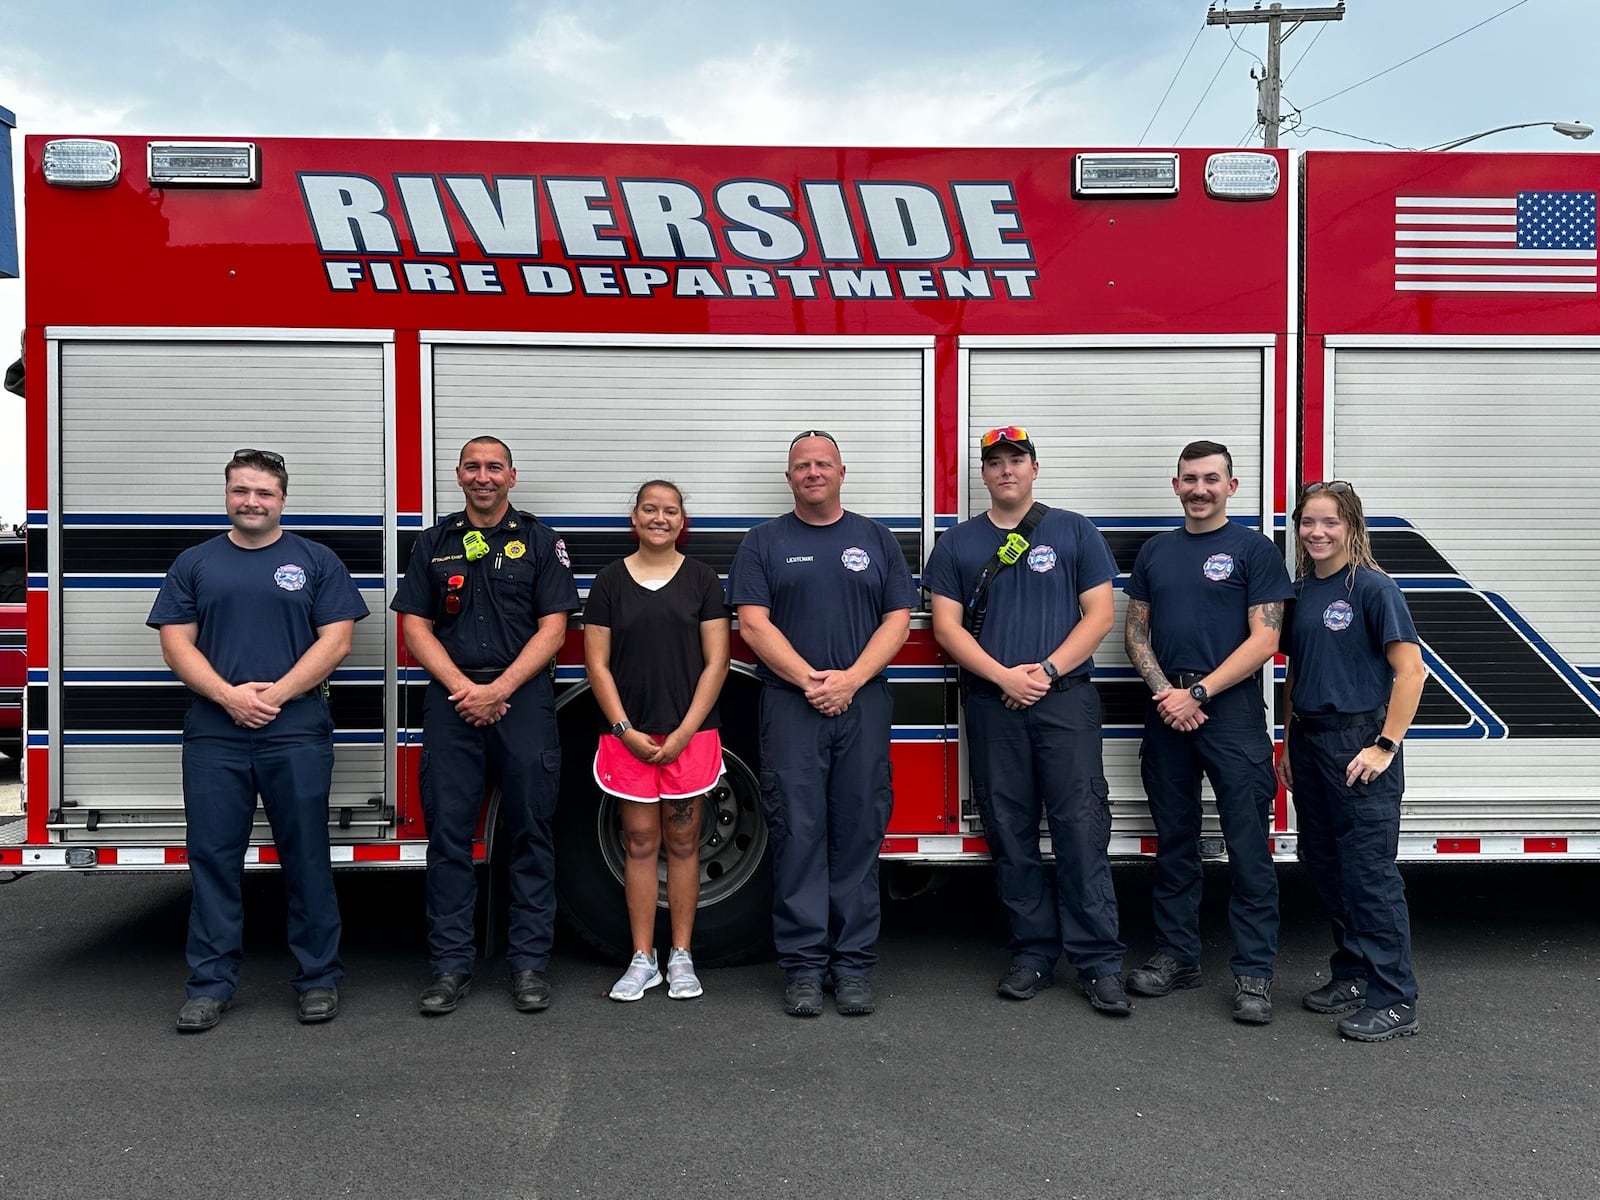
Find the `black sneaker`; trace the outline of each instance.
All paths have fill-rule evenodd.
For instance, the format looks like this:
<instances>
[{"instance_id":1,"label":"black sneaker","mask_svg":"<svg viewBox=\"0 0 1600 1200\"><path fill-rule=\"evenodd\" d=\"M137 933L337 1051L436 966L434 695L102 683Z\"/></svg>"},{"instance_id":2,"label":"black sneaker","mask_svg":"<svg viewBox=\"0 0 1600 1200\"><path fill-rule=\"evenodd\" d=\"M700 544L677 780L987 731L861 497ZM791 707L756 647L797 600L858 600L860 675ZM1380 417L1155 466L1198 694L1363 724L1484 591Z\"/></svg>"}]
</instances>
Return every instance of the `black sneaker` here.
<instances>
[{"instance_id":1,"label":"black sneaker","mask_svg":"<svg viewBox=\"0 0 1600 1200\"><path fill-rule=\"evenodd\" d=\"M1115 1016L1128 1016L1132 1014L1133 1005L1126 991L1121 973L1113 973L1095 978L1080 978L1079 986L1091 1004L1097 1011Z\"/></svg>"},{"instance_id":2,"label":"black sneaker","mask_svg":"<svg viewBox=\"0 0 1600 1200\"><path fill-rule=\"evenodd\" d=\"M834 980L834 991L836 1008L841 1015L850 1016L871 1015L876 1008L875 996L869 979L861 976L842 976Z\"/></svg>"},{"instance_id":3,"label":"black sneaker","mask_svg":"<svg viewBox=\"0 0 1600 1200\"><path fill-rule=\"evenodd\" d=\"M815 976L801 976L790 980L786 987L784 997L784 1009L789 1015L799 1017L816 1017L822 1015L823 1009L821 979Z\"/></svg>"},{"instance_id":4,"label":"black sneaker","mask_svg":"<svg viewBox=\"0 0 1600 1200\"><path fill-rule=\"evenodd\" d=\"M1198 964L1182 964L1167 954L1158 952L1150 957L1144 965L1127 974L1126 983L1128 990L1141 995L1152 997L1166 996L1175 990L1198 988L1201 982L1201 973Z\"/></svg>"},{"instance_id":5,"label":"black sneaker","mask_svg":"<svg viewBox=\"0 0 1600 1200\"><path fill-rule=\"evenodd\" d=\"M1013 964L1007 974L998 981L996 988L997 994L1003 997L1016 1000L1027 1000L1035 996L1038 992L1053 986L1053 976L1039 971L1025 964Z\"/></svg>"},{"instance_id":6,"label":"black sneaker","mask_svg":"<svg viewBox=\"0 0 1600 1200\"><path fill-rule=\"evenodd\" d=\"M1303 1007L1314 1012L1331 1015L1363 1008L1368 983L1363 979L1335 979L1326 985L1302 996Z\"/></svg>"},{"instance_id":7,"label":"black sneaker","mask_svg":"<svg viewBox=\"0 0 1600 1200\"><path fill-rule=\"evenodd\" d=\"M1420 1027L1416 1012L1415 1002L1407 1004L1395 1004L1382 1009L1364 1007L1352 1016L1342 1018L1338 1023L1339 1033L1347 1038L1364 1042L1377 1042L1418 1034Z\"/></svg>"},{"instance_id":8,"label":"black sneaker","mask_svg":"<svg viewBox=\"0 0 1600 1200\"><path fill-rule=\"evenodd\" d=\"M1235 1021L1248 1024L1266 1024L1272 1021L1272 1005L1271 994L1273 981L1267 978L1235 975L1235 993L1232 1016Z\"/></svg>"}]
</instances>

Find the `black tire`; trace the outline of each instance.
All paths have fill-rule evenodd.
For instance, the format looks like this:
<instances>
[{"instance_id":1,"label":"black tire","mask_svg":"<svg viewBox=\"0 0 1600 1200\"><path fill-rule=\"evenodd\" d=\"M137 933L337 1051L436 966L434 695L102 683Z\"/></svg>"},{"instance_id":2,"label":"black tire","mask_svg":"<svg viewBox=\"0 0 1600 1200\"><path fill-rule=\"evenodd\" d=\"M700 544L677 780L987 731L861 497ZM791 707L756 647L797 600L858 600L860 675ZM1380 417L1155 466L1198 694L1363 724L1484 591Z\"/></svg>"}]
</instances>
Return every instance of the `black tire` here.
<instances>
[{"instance_id":1,"label":"black tire","mask_svg":"<svg viewBox=\"0 0 1600 1200\"><path fill-rule=\"evenodd\" d=\"M703 807L701 839L701 888L693 939L696 965L711 967L741 963L771 956L772 874L766 827L760 802L753 699L742 704L743 720L728 721L729 713L746 700L731 680L723 701L724 774ZM626 962L633 951L623 889L624 846L616 801L594 785L592 769L598 717L592 701L585 699L566 706L562 712L563 790L555 821L558 910L566 924L598 954L614 962ZM660 867L656 945L665 949L670 939L663 857Z\"/></svg>"}]
</instances>

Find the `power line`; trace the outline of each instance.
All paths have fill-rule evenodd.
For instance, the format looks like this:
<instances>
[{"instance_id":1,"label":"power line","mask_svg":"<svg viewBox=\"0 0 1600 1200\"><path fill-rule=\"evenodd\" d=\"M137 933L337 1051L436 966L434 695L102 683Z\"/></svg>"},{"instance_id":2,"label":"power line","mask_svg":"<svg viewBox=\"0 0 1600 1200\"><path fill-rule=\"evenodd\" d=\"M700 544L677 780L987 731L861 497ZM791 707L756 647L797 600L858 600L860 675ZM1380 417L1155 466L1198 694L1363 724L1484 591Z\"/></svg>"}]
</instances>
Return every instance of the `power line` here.
<instances>
[{"instance_id":1,"label":"power line","mask_svg":"<svg viewBox=\"0 0 1600 1200\"><path fill-rule=\"evenodd\" d=\"M1518 0L1506 8L1444 40L1398 63L1341 90L1305 106L1302 112L1345 94L1394 71L1466 35L1527 3L1529 0Z\"/></svg>"},{"instance_id":2,"label":"power line","mask_svg":"<svg viewBox=\"0 0 1600 1200\"><path fill-rule=\"evenodd\" d=\"M1184 134L1197 113L1226 64L1231 58L1235 50L1231 46L1225 53L1218 67L1185 123L1174 140L1174 144L1180 143Z\"/></svg>"},{"instance_id":3,"label":"power line","mask_svg":"<svg viewBox=\"0 0 1600 1200\"><path fill-rule=\"evenodd\" d=\"M1341 137L1373 145L1402 150L1415 150L1415 147L1401 146L1386 141L1376 140L1318 125L1302 125L1297 123L1288 127L1288 132L1298 137L1303 137L1310 132L1317 131L1325 132Z\"/></svg>"},{"instance_id":4,"label":"power line","mask_svg":"<svg viewBox=\"0 0 1600 1200\"><path fill-rule=\"evenodd\" d=\"M1137 144L1142 145L1153 124L1163 107L1198 41L1199 37L1206 27L1203 21L1196 32L1195 36L1161 98L1139 139Z\"/></svg>"},{"instance_id":5,"label":"power line","mask_svg":"<svg viewBox=\"0 0 1600 1200\"><path fill-rule=\"evenodd\" d=\"M1313 49L1322 35L1328 28L1327 23L1321 23L1318 27L1317 33L1311 42L1301 54L1283 80L1286 84Z\"/></svg>"}]
</instances>

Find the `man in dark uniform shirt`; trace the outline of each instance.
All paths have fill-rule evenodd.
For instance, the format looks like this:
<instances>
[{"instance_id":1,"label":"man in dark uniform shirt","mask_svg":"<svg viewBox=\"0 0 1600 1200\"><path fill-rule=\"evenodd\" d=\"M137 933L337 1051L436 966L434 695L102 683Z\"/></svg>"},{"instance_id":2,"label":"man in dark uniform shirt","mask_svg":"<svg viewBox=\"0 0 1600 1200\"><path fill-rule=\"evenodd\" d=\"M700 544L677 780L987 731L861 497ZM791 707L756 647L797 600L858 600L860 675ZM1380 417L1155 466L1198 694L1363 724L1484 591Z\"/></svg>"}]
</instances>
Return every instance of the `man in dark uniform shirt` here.
<instances>
[{"instance_id":1,"label":"man in dark uniform shirt","mask_svg":"<svg viewBox=\"0 0 1600 1200\"><path fill-rule=\"evenodd\" d=\"M1010 426L989 431L981 438L982 478L992 502L989 510L947 531L936 544L925 571L937 641L962 666L962 689L973 792L995 864L997 892L1010 917L1012 966L996 987L1003 997L1024 1001L1052 983L1055 964L1064 952L1093 1008L1114 1016L1132 1013L1121 975L1123 951L1107 853L1111 826L1108 787L1102 763L1101 701L1090 679L1093 652L1113 627L1116 564L1104 538L1085 516L1061 509L1046 509L1029 536L1023 558L996 569L981 598L973 596L977 581L1034 506L1033 487L1039 471L1035 444L1024 429ZM1046 873L1038 844L1041 809L1051 831L1054 873Z\"/></svg>"},{"instance_id":2,"label":"man in dark uniform shirt","mask_svg":"<svg viewBox=\"0 0 1600 1200\"><path fill-rule=\"evenodd\" d=\"M1266 1024L1272 1017L1271 995L1279 922L1277 881L1270 843L1272 806L1277 789L1258 671L1278 650L1285 600L1293 593L1282 556L1268 537L1227 519L1227 501L1239 488L1226 446L1201 440L1182 449L1172 486L1184 509L1184 526L1152 537L1142 547L1127 585L1126 650L1153 695L1146 710L1140 770L1158 836L1153 902L1157 946L1151 959L1127 975L1128 988L1142 995L1159 996L1200 985L1199 908L1203 877L1200 853L1202 772L1212 783L1231 872L1230 924L1235 946L1231 964L1235 980L1233 1019L1248 1024Z\"/></svg>"},{"instance_id":3,"label":"man in dark uniform shirt","mask_svg":"<svg viewBox=\"0 0 1600 1200\"><path fill-rule=\"evenodd\" d=\"M241 448L225 468L225 503L231 529L177 556L146 622L159 630L163 659L196 696L184 722L182 765L187 854L193 889L187 948L191 974L177 1024L179 1032L200 1032L216 1026L238 986L243 950L242 873L258 792L270 824L288 895L288 944L300 967L293 984L299 996L298 1017L303 1024L327 1021L338 1015L340 919L330 863L327 811L334 757L331 716L320 686L350 651L354 623L369 613L346 568L330 549L280 528L289 480L284 459L274 452Z\"/></svg>"},{"instance_id":4,"label":"man in dark uniform shirt","mask_svg":"<svg viewBox=\"0 0 1600 1200\"><path fill-rule=\"evenodd\" d=\"M560 753L549 665L565 639L568 614L580 607L564 543L531 514L512 508L508 494L517 481L511 451L500 439L485 436L464 445L455 471L468 508L446 516L419 538L391 607L402 614L406 649L433 677L425 695L419 784L429 840L426 893L432 978L419 999L426 1015L449 1014L469 991L475 957L473 837L489 777L497 778L508 831L511 911L507 959L515 1008L529 1013L549 1007L551 991L545 975L552 941L555 904L552 820L558 793Z\"/></svg>"},{"instance_id":5,"label":"man in dark uniform shirt","mask_svg":"<svg viewBox=\"0 0 1600 1200\"><path fill-rule=\"evenodd\" d=\"M761 785L774 862L774 938L786 979L785 1010L796 1017L820 1016L824 976L831 973L837 1009L843 1015L868 1015L876 1008L871 982L879 924L878 857L893 805L889 753L893 701L882 672L907 639L916 590L903 554L888 527L842 508L840 494L845 469L837 442L823 431L807 431L791 443L786 476L795 497L795 511L751 529L737 552L728 580L728 603L737 609L741 635L760 660Z\"/></svg>"}]
</instances>

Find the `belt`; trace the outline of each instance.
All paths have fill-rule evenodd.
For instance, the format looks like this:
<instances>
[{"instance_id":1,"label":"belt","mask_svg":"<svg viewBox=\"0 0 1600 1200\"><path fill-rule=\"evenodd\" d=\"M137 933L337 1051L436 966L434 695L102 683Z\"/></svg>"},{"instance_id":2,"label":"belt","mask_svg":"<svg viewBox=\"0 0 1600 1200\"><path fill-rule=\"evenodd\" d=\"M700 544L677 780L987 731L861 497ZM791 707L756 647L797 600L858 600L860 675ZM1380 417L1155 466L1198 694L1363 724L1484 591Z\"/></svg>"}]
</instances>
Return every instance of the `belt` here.
<instances>
[{"instance_id":1,"label":"belt","mask_svg":"<svg viewBox=\"0 0 1600 1200\"><path fill-rule=\"evenodd\" d=\"M964 674L961 685L963 695L975 694L989 696L1001 695L1002 691L998 686L984 680L974 678L969 680ZM1075 675L1073 676L1060 676L1051 682L1050 692L1066 692L1079 685L1089 682L1089 675Z\"/></svg>"},{"instance_id":2,"label":"belt","mask_svg":"<svg viewBox=\"0 0 1600 1200\"><path fill-rule=\"evenodd\" d=\"M474 668L472 669L463 669L462 673L472 682L478 684L487 684L495 682L504 672L504 668Z\"/></svg>"},{"instance_id":3,"label":"belt","mask_svg":"<svg viewBox=\"0 0 1600 1200\"><path fill-rule=\"evenodd\" d=\"M1387 705L1365 712L1349 714L1304 714L1297 712L1293 714L1292 721L1309 731L1335 731L1382 723L1387 713Z\"/></svg>"}]
</instances>

